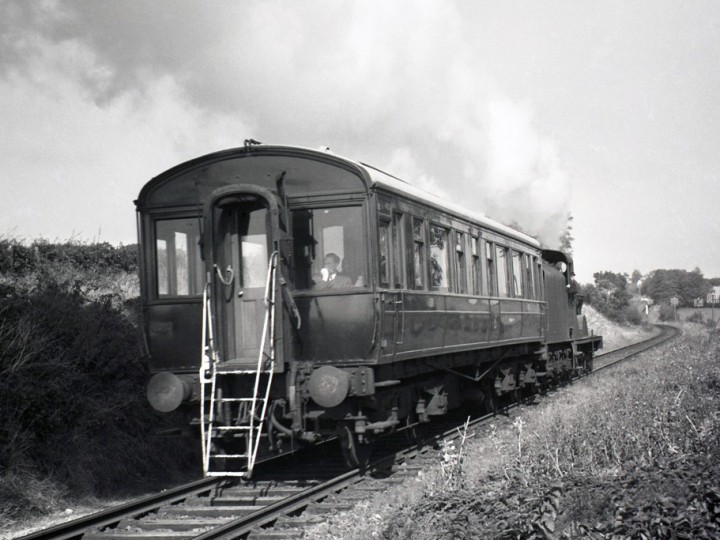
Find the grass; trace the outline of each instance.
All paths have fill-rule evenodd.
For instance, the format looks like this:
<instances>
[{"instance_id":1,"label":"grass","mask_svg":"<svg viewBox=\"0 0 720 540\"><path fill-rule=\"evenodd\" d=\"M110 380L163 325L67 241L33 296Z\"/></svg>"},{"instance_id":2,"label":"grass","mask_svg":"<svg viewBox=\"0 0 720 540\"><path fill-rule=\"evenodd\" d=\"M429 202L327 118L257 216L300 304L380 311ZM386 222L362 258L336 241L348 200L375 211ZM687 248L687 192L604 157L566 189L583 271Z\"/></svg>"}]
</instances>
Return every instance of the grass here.
<instances>
[{"instance_id":1,"label":"grass","mask_svg":"<svg viewBox=\"0 0 720 540\"><path fill-rule=\"evenodd\" d=\"M515 418L501 418L485 433L466 442L462 462L462 481L449 484L441 463L409 485L395 488L346 515L337 515L310 531L309 538L526 538L671 538L720 538L720 338L689 325L684 336L657 352L645 353L630 364L613 369L605 375L582 380Z\"/></svg>"}]
</instances>

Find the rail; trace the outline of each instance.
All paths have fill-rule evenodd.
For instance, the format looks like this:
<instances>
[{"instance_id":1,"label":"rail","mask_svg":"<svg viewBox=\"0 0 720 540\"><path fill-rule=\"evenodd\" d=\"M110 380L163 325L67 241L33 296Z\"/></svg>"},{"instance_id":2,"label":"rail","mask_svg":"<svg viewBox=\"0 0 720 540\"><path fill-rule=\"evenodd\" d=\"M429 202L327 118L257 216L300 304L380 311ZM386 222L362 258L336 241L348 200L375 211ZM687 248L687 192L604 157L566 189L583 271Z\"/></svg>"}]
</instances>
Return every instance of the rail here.
<instances>
[{"instance_id":1,"label":"rail","mask_svg":"<svg viewBox=\"0 0 720 540\"><path fill-rule=\"evenodd\" d=\"M131 515L140 515L157 509L164 505L177 503L190 497L207 493L223 484L224 480L217 478L204 478L193 482L105 510L40 531L24 536L19 540L60 540L81 538L88 530L110 526Z\"/></svg>"}]
</instances>

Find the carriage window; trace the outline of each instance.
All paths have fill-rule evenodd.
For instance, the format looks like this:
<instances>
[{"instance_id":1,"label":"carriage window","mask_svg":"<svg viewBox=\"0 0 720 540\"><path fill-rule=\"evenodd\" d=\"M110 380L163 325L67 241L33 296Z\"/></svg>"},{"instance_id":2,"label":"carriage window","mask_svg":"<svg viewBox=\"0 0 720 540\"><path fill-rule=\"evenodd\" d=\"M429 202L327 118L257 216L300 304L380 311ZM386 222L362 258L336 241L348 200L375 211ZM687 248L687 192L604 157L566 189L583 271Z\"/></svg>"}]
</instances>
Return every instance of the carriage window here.
<instances>
[{"instance_id":1,"label":"carriage window","mask_svg":"<svg viewBox=\"0 0 720 540\"><path fill-rule=\"evenodd\" d=\"M388 233L389 224L385 222L381 222L379 225L379 247L380 259L379 282L381 287L389 287L389 231Z\"/></svg>"},{"instance_id":2,"label":"carriage window","mask_svg":"<svg viewBox=\"0 0 720 540\"><path fill-rule=\"evenodd\" d=\"M239 213L237 229L241 232L240 237L241 282L243 288L264 288L267 277L268 262L266 224L267 216L267 209L260 208L253 211Z\"/></svg>"},{"instance_id":3,"label":"carriage window","mask_svg":"<svg viewBox=\"0 0 720 540\"><path fill-rule=\"evenodd\" d=\"M471 290L472 294L477 295L481 294L480 290L479 269L480 271L479 260L478 243L479 239L475 237L470 237L471 249L471 254L472 258L471 263Z\"/></svg>"},{"instance_id":4,"label":"carriage window","mask_svg":"<svg viewBox=\"0 0 720 540\"><path fill-rule=\"evenodd\" d=\"M513 250L512 253L512 289L514 297L519 298L524 296L523 280L522 271L521 253Z\"/></svg>"},{"instance_id":5,"label":"carriage window","mask_svg":"<svg viewBox=\"0 0 720 540\"><path fill-rule=\"evenodd\" d=\"M536 298L535 289L535 282L533 269L534 269L531 256L524 254L523 257L523 262L525 274L525 281L527 289L527 298L534 299Z\"/></svg>"},{"instance_id":6,"label":"carriage window","mask_svg":"<svg viewBox=\"0 0 720 540\"><path fill-rule=\"evenodd\" d=\"M507 248L497 245L496 248L496 253L498 296L503 297L508 297L508 271Z\"/></svg>"},{"instance_id":7,"label":"carriage window","mask_svg":"<svg viewBox=\"0 0 720 540\"><path fill-rule=\"evenodd\" d=\"M449 283L447 269L448 271L448 252L447 248L448 234L447 230L438 226L430 225L430 258L431 286L432 290L444 292L448 292Z\"/></svg>"},{"instance_id":8,"label":"carriage window","mask_svg":"<svg viewBox=\"0 0 720 540\"><path fill-rule=\"evenodd\" d=\"M467 293L467 271L465 253L465 235L460 232L455 232L456 242L457 275L457 292L463 294Z\"/></svg>"},{"instance_id":9,"label":"carriage window","mask_svg":"<svg viewBox=\"0 0 720 540\"><path fill-rule=\"evenodd\" d=\"M155 222L157 295L163 297L189 296L202 294L204 279L203 267L199 247L199 220L195 218L159 220Z\"/></svg>"},{"instance_id":10,"label":"carriage window","mask_svg":"<svg viewBox=\"0 0 720 540\"><path fill-rule=\"evenodd\" d=\"M393 215L392 228L392 245L393 267L393 282L395 288L403 288L404 286L403 278L404 274L403 269L403 256L404 252L402 227L403 219L402 214L394 213Z\"/></svg>"},{"instance_id":11,"label":"carriage window","mask_svg":"<svg viewBox=\"0 0 720 540\"><path fill-rule=\"evenodd\" d=\"M485 252L487 268L487 294L490 296L497 296L496 268L495 265L494 248L492 243L488 242L485 245Z\"/></svg>"},{"instance_id":12,"label":"carriage window","mask_svg":"<svg viewBox=\"0 0 720 540\"><path fill-rule=\"evenodd\" d=\"M362 209L359 205L333 208L297 209L292 211L292 233L294 241L294 285L296 290L362 287L366 286L366 270L365 247L363 239Z\"/></svg>"},{"instance_id":13,"label":"carriage window","mask_svg":"<svg viewBox=\"0 0 720 540\"><path fill-rule=\"evenodd\" d=\"M417 290L421 290L425 289L426 270L425 261L425 234L424 223L422 219L414 218L413 223L414 275L414 288Z\"/></svg>"},{"instance_id":14,"label":"carriage window","mask_svg":"<svg viewBox=\"0 0 720 540\"><path fill-rule=\"evenodd\" d=\"M542 300L544 297L544 276L542 267L542 263L538 261L538 259L534 256L534 260L536 264L535 281L536 285L537 297L538 300Z\"/></svg>"}]
</instances>

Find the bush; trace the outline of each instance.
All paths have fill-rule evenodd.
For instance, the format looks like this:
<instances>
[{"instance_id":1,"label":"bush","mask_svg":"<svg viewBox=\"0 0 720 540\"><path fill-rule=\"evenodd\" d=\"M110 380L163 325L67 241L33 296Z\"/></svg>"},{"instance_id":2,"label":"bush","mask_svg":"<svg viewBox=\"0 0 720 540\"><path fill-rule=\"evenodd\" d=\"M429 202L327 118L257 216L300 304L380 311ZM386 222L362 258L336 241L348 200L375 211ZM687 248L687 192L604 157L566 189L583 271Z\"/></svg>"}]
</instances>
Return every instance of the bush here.
<instances>
[{"instance_id":1,"label":"bush","mask_svg":"<svg viewBox=\"0 0 720 540\"><path fill-rule=\"evenodd\" d=\"M119 276L131 281L131 276L120 269L132 267L132 258L123 247L118 255L105 245L72 247L35 244L41 256L28 259L17 244L11 247L23 257L15 257L9 267L7 257L0 262L9 271L0 275L0 435L8 443L0 447L0 523L40 510L48 511L59 495L78 496L116 494L119 486L142 485L149 480L167 477L193 459L194 444L188 454L171 448L172 441L154 437L154 432L168 419L156 415L147 403L144 394L148 373L137 318L138 298L130 298L121 290L113 290L110 281Z\"/></svg>"},{"instance_id":2,"label":"bush","mask_svg":"<svg viewBox=\"0 0 720 540\"><path fill-rule=\"evenodd\" d=\"M704 318L702 313L698 311L697 311L692 314L686 318L686 321L691 322L702 324L704 324Z\"/></svg>"},{"instance_id":3,"label":"bush","mask_svg":"<svg viewBox=\"0 0 720 540\"><path fill-rule=\"evenodd\" d=\"M629 323L634 325L638 325L642 324L643 320L643 316L637 308L633 306L628 306L624 311L624 319Z\"/></svg>"},{"instance_id":4,"label":"bush","mask_svg":"<svg viewBox=\"0 0 720 540\"><path fill-rule=\"evenodd\" d=\"M658 312L659 320L663 322L668 321L675 320L675 310L673 306L668 303L660 304Z\"/></svg>"},{"instance_id":5,"label":"bush","mask_svg":"<svg viewBox=\"0 0 720 540\"><path fill-rule=\"evenodd\" d=\"M582 287L581 292L586 298L586 302L611 321L621 323L640 324L643 318L638 311L630 305L630 295L627 291L627 281L626 276L607 271L594 274L595 284L587 284Z\"/></svg>"},{"instance_id":6,"label":"bush","mask_svg":"<svg viewBox=\"0 0 720 540\"><path fill-rule=\"evenodd\" d=\"M51 243L46 240L36 240L28 246L14 239L0 238L0 273L8 275L24 275L45 268L50 264L69 264L76 270L137 272L137 245L115 247L108 243L100 243L86 244L69 241L62 243Z\"/></svg>"}]
</instances>

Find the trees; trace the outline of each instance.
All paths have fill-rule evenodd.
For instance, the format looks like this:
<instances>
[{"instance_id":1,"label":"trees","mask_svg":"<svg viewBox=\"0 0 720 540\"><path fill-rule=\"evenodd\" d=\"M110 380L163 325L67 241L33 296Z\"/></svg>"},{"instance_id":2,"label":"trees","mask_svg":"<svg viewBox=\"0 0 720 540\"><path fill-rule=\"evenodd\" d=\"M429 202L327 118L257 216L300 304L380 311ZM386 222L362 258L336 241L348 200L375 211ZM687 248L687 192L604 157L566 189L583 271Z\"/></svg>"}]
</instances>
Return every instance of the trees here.
<instances>
[{"instance_id":1,"label":"trees","mask_svg":"<svg viewBox=\"0 0 720 540\"><path fill-rule=\"evenodd\" d=\"M630 278L630 282L628 285L628 290L630 294L635 295L640 294L640 288L639 284L643 278L642 273L636 268L632 273Z\"/></svg>"},{"instance_id":2,"label":"trees","mask_svg":"<svg viewBox=\"0 0 720 540\"><path fill-rule=\"evenodd\" d=\"M620 322L626 322L637 318L631 315L630 301L631 296L627 289L628 285L626 275L607 271L597 272L593 274L595 284L586 286L584 291L587 298L587 302L609 319Z\"/></svg>"},{"instance_id":3,"label":"trees","mask_svg":"<svg viewBox=\"0 0 720 540\"><path fill-rule=\"evenodd\" d=\"M650 272L643 282L641 289L643 295L648 296L656 303L669 303L672 297L678 297L680 305L693 306L693 300L697 298L704 298L711 288L710 283L704 278L700 269L696 268L691 272L678 269L665 270L660 269Z\"/></svg>"}]
</instances>

